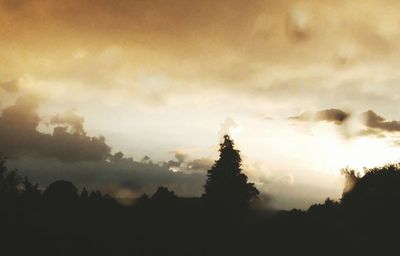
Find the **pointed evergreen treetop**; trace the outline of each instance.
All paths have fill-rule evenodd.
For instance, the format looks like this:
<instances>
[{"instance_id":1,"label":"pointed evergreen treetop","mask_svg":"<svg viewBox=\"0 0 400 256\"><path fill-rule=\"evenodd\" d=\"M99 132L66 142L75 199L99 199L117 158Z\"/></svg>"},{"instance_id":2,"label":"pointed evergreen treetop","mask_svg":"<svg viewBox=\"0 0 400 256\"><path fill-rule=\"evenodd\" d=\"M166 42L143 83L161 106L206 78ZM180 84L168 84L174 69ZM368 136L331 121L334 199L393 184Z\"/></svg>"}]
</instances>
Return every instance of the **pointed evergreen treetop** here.
<instances>
[{"instance_id":1,"label":"pointed evergreen treetop","mask_svg":"<svg viewBox=\"0 0 400 256\"><path fill-rule=\"evenodd\" d=\"M248 207L249 203L258 196L259 192L253 183L249 183L246 175L242 173L240 151L235 148L233 140L228 135L224 135L224 140L220 145L220 157L214 164L210 170L208 171L206 184L204 185L205 191L203 197L210 202L220 206L232 208L239 207L241 208Z\"/></svg>"},{"instance_id":2,"label":"pointed evergreen treetop","mask_svg":"<svg viewBox=\"0 0 400 256\"><path fill-rule=\"evenodd\" d=\"M86 188L87 187L83 187L83 189L82 189L80 197L83 199L88 199L89 198L89 194Z\"/></svg>"}]
</instances>

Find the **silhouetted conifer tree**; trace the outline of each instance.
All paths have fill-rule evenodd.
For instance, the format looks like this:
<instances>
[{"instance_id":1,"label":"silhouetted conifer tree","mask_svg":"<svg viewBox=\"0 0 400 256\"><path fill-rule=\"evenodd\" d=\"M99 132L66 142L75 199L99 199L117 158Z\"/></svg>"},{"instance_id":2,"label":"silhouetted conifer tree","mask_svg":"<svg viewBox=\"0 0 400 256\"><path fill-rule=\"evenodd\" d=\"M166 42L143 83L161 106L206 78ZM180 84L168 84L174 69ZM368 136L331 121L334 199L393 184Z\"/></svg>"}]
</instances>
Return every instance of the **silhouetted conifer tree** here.
<instances>
[{"instance_id":1,"label":"silhouetted conifer tree","mask_svg":"<svg viewBox=\"0 0 400 256\"><path fill-rule=\"evenodd\" d=\"M23 179L22 184L22 188L21 195L23 199L32 201L40 199L41 193L40 189L38 184L33 185L28 179L25 175L24 181Z\"/></svg>"},{"instance_id":2,"label":"silhouetted conifer tree","mask_svg":"<svg viewBox=\"0 0 400 256\"><path fill-rule=\"evenodd\" d=\"M167 188L162 186L161 185L153 195L151 198L154 201L158 201L162 202L169 201L176 199L177 197L174 192L174 191L171 190L171 191Z\"/></svg>"},{"instance_id":3,"label":"silhouetted conifer tree","mask_svg":"<svg viewBox=\"0 0 400 256\"><path fill-rule=\"evenodd\" d=\"M246 208L252 200L256 199L259 193L253 183L249 183L246 175L242 173L240 151L235 149L233 140L227 135L225 135L224 140L220 145L220 157L208 172L205 187L205 192L203 196L207 201L214 205L225 208Z\"/></svg>"},{"instance_id":4,"label":"silhouetted conifer tree","mask_svg":"<svg viewBox=\"0 0 400 256\"><path fill-rule=\"evenodd\" d=\"M15 198L18 194L18 187L20 184L21 180L16 171L9 171L6 166L5 164L7 159L0 155L0 200L2 199Z\"/></svg>"},{"instance_id":5,"label":"silhouetted conifer tree","mask_svg":"<svg viewBox=\"0 0 400 256\"><path fill-rule=\"evenodd\" d=\"M99 190L94 190L96 191L92 191L89 196L90 199L93 200L101 200L103 199L103 195L102 194Z\"/></svg>"},{"instance_id":6,"label":"silhouetted conifer tree","mask_svg":"<svg viewBox=\"0 0 400 256\"><path fill-rule=\"evenodd\" d=\"M81 195L80 194L81 199L84 199L85 200L89 198L89 194L85 186L82 190Z\"/></svg>"}]
</instances>

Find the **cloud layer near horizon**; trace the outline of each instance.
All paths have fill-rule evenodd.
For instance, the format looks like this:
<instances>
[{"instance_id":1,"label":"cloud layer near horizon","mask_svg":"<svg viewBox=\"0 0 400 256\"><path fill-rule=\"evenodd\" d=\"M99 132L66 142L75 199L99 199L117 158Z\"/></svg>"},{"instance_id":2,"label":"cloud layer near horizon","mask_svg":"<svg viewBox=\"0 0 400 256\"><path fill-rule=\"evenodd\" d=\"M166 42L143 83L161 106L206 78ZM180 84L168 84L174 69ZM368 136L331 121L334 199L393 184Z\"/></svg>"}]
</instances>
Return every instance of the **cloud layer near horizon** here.
<instances>
[{"instance_id":1,"label":"cloud layer near horizon","mask_svg":"<svg viewBox=\"0 0 400 256\"><path fill-rule=\"evenodd\" d=\"M398 143L398 135L400 131L400 121L394 120L389 120L381 116L374 111L370 110L355 115L340 109L324 109L326 110L314 111L306 111L296 116L292 116L287 119L300 122L331 122L340 126L344 126L347 137L360 136L372 136L380 138L387 137L391 137L396 146ZM348 126L355 125L360 127L351 135L348 130L350 130ZM349 119L357 119L351 123L348 123Z\"/></svg>"},{"instance_id":2,"label":"cloud layer near horizon","mask_svg":"<svg viewBox=\"0 0 400 256\"><path fill-rule=\"evenodd\" d=\"M51 133L42 132L38 130L39 125L43 125L44 121L39 116L37 112L41 103L40 99L28 96L16 100L14 104L3 109L0 118L0 151L2 155L7 157L10 168L17 168L21 175L25 175L42 186L46 186L55 180L64 179L73 181L77 186L98 189L118 197L136 197L143 193L153 193L158 186L166 186L174 190L181 196L199 196L202 192L202 188L205 178L205 171L211 164L209 159L196 159L186 161L187 155L182 153L175 153L176 161L154 163L150 158L146 157L141 161L135 161L131 158L125 158L121 152L111 154L111 148L106 142L105 137L90 137L84 129L84 118L70 111L52 116L46 126L53 128Z\"/></svg>"}]
</instances>

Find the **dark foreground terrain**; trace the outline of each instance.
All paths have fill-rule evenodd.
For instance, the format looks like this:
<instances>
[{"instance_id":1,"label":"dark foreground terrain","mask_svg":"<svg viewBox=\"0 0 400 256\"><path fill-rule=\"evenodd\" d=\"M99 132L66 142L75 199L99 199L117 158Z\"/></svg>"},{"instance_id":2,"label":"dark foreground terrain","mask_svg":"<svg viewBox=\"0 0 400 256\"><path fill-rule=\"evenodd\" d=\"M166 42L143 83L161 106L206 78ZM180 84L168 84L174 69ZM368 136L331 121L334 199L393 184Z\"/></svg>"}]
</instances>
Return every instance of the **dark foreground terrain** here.
<instances>
[{"instance_id":1,"label":"dark foreground terrain","mask_svg":"<svg viewBox=\"0 0 400 256\"><path fill-rule=\"evenodd\" d=\"M63 181L58 181L49 186L43 193L27 181L22 182L22 186L13 191L9 173L2 178L0 216L1 231L0 235L1 255L260 255L276 255L289 254L293 255L314 254L323 255L370 254L385 255L385 252L398 251L400 231L400 170L398 165L391 165L371 170L361 178L354 173L347 172L349 183L353 178L354 186L346 192L340 202L335 202L328 199L324 204L311 206L307 212L298 210L274 212L246 209L226 210L208 205L203 199L187 199L179 198L165 188L160 188L151 198L143 197L131 206L122 206L114 200L97 192L87 193L85 190L79 194L73 184Z\"/></svg>"},{"instance_id":2,"label":"dark foreground terrain","mask_svg":"<svg viewBox=\"0 0 400 256\"><path fill-rule=\"evenodd\" d=\"M27 178L21 179L16 172L7 170L4 159L0 159L0 255L96 255L180 255L184 256L199 255L397 255L400 250L400 163L367 170L363 176L352 170L343 170L346 182L342 198L338 201L327 199L324 204L313 205L306 211L295 210L289 211L267 211L257 207L258 191L241 171L241 158L230 137L226 136L220 150L220 157L208 172L204 195L199 198L180 198L166 188L160 187L150 198L144 195L129 206L124 206L112 198L97 191L78 190L71 182L61 180L53 182L45 190L40 190L38 185L33 185Z\"/></svg>"}]
</instances>

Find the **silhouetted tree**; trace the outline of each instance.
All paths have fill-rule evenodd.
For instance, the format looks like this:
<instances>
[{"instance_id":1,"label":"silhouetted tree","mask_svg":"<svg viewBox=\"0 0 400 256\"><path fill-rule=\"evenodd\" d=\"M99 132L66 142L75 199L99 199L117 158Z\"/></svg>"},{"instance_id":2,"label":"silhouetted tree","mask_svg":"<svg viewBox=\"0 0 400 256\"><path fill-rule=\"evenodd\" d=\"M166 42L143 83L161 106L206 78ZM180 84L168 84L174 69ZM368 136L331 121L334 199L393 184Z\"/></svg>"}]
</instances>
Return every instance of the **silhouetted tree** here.
<instances>
[{"instance_id":1,"label":"silhouetted tree","mask_svg":"<svg viewBox=\"0 0 400 256\"><path fill-rule=\"evenodd\" d=\"M28 179L26 176L25 177L22 183L22 189L21 194L22 198L33 203L32 201L33 201L40 199L41 195L41 192L38 184L33 185Z\"/></svg>"},{"instance_id":2,"label":"silhouetted tree","mask_svg":"<svg viewBox=\"0 0 400 256\"><path fill-rule=\"evenodd\" d=\"M177 197L173 191L168 190L168 188L162 186L161 185L153 195L150 200L162 202L166 202L171 201L177 198Z\"/></svg>"},{"instance_id":3,"label":"silhouetted tree","mask_svg":"<svg viewBox=\"0 0 400 256\"><path fill-rule=\"evenodd\" d=\"M19 176L17 174L16 170L10 171L7 168L5 164L7 159L0 155L0 200L9 198L13 198L17 196L18 194L18 187L20 184L21 180Z\"/></svg>"},{"instance_id":4,"label":"silhouetted tree","mask_svg":"<svg viewBox=\"0 0 400 256\"><path fill-rule=\"evenodd\" d=\"M94 190L96 191L92 191L89 196L90 199L93 200L101 200L103 197L102 193L98 190Z\"/></svg>"},{"instance_id":5,"label":"silhouetted tree","mask_svg":"<svg viewBox=\"0 0 400 256\"><path fill-rule=\"evenodd\" d=\"M115 153L116 154L110 156L111 163L112 162L117 162L122 160L124 156L122 152L119 152Z\"/></svg>"},{"instance_id":6,"label":"silhouetted tree","mask_svg":"<svg viewBox=\"0 0 400 256\"><path fill-rule=\"evenodd\" d=\"M75 201L78 197L78 190L73 183L72 183L68 181L60 180L52 183L47 187L43 193L43 195L44 199L52 203L56 203L57 202L61 204L63 203Z\"/></svg>"},{"instance_id":7,"label":"silhouetted tree","mask_svg":"<svg viewBox=\"0 0 400 256\"><path fill-rule=\"evenodd\" d=\"M148 203L149 202L149 198L147 194L145 193L143 194L137 199L136 203L139 205L144 205Z\"/></svg>"},{"instance_id":8,"label":"silhouetted tree","mask_svg":"<svg viewBox=\"0 0 400 256\"><path fill-rule=\"evenodd\" d=\"M89 198L89 194L85 186L82 190L80 197L81 199L85 200Z\"/></svg>"},{"instance_id":9,"label":"silhouetted tree","mask_svg":"<svg viewBox=\"0 0 400 256\"><path fill-rule=\"evenodd\" d=\"M398 202L400 202L400 164L389 164L382 167L378 167L369 169L365 169L365 174L363 177L355 176L352 188L343 194L341 201L344 206L352 208L356 208L361 211L366 209L371 210L375 209L380 211L383 209L387 210L397 208L400 212L400 206Z\"/></svg>"},{"instance_id":10,"label":"silhouetted tree","mask_svg":"<svg viewBox=\"0 0 400 256\"><path fill-rule=\"evenodd\" d=\"M217 206L233 208L244 208L248 207L250 202L259 196L259 192L256 188L253 183L249 183L246 175L242 173L240 150L235 149L233 140L227 135L225 135L224 140L220 145L220 157L208 172L205 187L205 192L202 196L210 203Z\"/></svg>"},{"instance_id":11,"label":"silhouetted tree","mask_svg":"<svg viewBox=\"0 0 400 256\"><path fill-rule=\"evenodd\" d=\"M345 179L345 182L343 191L343 195L344 195L348 192L351 191L354 186L360 178L360 173L348 168L345 168L341 170L341 174L344 175Z\"/></svg>"}]
</instances>

